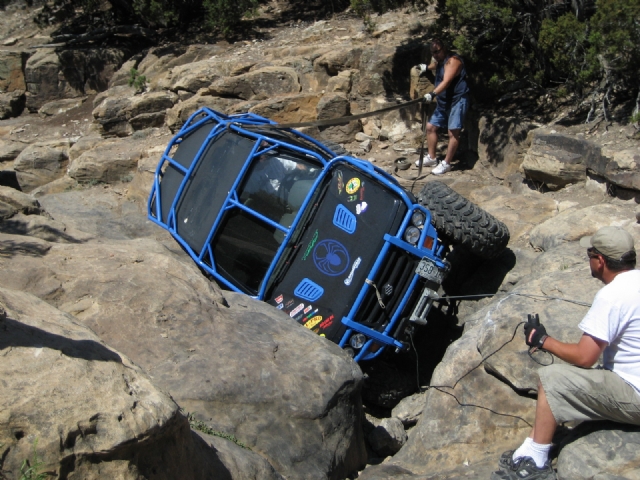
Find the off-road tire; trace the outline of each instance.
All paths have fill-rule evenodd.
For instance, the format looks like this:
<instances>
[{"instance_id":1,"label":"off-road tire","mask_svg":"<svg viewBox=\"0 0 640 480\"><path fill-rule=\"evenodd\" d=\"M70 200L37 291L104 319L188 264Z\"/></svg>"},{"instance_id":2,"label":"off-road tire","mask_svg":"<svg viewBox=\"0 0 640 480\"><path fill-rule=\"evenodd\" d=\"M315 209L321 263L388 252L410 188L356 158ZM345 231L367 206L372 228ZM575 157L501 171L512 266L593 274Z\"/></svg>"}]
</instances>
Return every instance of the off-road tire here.
<instances>
[{"instance_id":1,"label":"off-road tire","mask_svg":"<svg viewBox=\"0 0 640 480\"><path fill-rule=\"evenodd\" d=\"M489 259L497 256L506 249L510 236L509 231L506 225L441 182L440 181L427 182L418 195L418 202L429 209L432 215L432 223L443 240L453 245L459 245L479 257Z\"/></svg>"}]
</instances>

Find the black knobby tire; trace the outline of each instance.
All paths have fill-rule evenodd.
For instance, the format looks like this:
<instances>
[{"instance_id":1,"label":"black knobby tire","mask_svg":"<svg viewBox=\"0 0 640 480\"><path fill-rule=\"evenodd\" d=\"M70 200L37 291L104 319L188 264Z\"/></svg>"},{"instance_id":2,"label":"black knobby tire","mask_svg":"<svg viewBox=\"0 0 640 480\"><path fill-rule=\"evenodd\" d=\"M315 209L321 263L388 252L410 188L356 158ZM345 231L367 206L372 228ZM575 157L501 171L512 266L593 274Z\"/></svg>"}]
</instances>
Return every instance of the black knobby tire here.
<instances>
[{"instance_id":1,"label":"black knobby tire","mask_svg":"<svg viewBox=\"0 0 640 480\"><path fill-rule=\"evenodd\" d=\"M503 252L507 245L510 237L509 231L506 225L444 184L438 181L428 182L418 194L418 202L429 209L432 215L432 221L440 237L450 244L459 245L477 256L484 258L492 258Z\"/></svg>"}]
</instances>

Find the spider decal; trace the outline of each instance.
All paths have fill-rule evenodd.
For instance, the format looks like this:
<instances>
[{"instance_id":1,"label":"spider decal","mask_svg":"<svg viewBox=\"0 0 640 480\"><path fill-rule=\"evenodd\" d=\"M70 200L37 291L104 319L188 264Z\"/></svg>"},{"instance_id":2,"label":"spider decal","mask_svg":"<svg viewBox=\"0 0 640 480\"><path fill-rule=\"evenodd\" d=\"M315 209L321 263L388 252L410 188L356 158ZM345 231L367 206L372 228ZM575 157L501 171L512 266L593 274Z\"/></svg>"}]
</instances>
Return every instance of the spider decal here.
<instances>
[{"instance_id":1,"label":"spider decal","mask_svg":"<svg viewBox=\"0 0 640 480\"><path fill-rule=\"evenodd\" d=\"M338 241L330 239L326 239L318 243L315 247L313 253L313 259L316 266L321 272L329 276L336 276L345 272L350 264L349 254L344 246Z\"/></svg>"}]
</instances>

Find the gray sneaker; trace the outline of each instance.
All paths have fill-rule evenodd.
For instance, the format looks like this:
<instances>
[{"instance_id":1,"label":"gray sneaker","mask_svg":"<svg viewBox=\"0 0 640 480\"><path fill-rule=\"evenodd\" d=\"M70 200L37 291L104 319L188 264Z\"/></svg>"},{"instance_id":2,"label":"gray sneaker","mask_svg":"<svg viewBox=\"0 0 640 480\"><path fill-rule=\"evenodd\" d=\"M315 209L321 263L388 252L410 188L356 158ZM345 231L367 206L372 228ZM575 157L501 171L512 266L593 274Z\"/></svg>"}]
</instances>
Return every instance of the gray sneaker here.
<instances>
[{"instance_id":1,"label":"gray sneaker","mask_svg":"<svg viewBox=\"0 0 640 480\"><path fill-rule=\"evenodd\" d=\"M539 469L531 457L523 457L516 460L510 467L504 468L492 473L491 480L558 480L555 473L548 460L543 467ZM504 459L501 457L500 462Z\"/></svg>"}]
</instances>

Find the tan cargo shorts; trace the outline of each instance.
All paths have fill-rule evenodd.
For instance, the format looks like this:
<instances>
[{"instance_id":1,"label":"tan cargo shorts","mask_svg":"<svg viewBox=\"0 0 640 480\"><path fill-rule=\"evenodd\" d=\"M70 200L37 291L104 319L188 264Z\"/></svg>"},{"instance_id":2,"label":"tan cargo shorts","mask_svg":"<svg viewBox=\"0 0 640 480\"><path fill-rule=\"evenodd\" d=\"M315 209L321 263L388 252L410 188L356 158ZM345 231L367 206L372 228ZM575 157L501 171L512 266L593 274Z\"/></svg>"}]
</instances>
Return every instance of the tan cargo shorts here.
<instances>
[{"instance_id":1,"label":"tan cargo shorts","mask_svg":"<svg viewBox=\"0 0 640 480\"><path fill-rule=\"evenodd\" d=\"M614 372L600 368L592 369L587 369L569 365L559 364L541 368L538 373L554 418L559 423L578 420L609 420L629 424L640 425L640 396L635 389Z\"/></svg>"}]
</instances>

